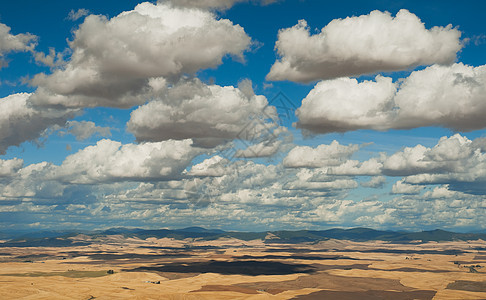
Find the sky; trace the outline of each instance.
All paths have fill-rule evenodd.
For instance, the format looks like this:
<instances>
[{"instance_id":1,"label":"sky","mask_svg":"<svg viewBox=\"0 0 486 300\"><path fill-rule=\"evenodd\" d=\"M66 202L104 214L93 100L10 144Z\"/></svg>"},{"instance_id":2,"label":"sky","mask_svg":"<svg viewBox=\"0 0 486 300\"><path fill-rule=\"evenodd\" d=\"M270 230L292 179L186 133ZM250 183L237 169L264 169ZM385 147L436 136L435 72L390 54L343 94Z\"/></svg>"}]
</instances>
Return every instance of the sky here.
<instances>
[{"instance_id":1,"label":"sky","mask_svg":"<svg viewBox=\"0 0 486 300\"><path fill-rule=\"evenodd\" d=\"M393 230L421 230L442 229L466 232L485 231L486 224L486 21L482 16L486 3L481 1L388 1L246 0L72 1L45 1L21 0L0 2L0 232L71 229L90 230L115 227L180 228L189 226L250 231L364 227Z\"/></svg>"}]
</instances>

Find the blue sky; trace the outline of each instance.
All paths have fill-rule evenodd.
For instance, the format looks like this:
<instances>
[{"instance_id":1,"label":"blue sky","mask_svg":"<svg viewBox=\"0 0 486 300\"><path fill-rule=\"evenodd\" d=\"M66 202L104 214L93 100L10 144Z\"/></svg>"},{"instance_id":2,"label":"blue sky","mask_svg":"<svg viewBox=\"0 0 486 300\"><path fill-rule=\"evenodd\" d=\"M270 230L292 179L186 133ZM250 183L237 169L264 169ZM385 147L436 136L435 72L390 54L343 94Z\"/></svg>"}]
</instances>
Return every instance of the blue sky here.
<instances>
[{"instance_id":1,"label":"blue sky","mask_svg":"<svg viewBox=\"0 0 486 300\"><path fill-rule=\"evenodd\" d=\"M331 4L320 1L171 0L141 3L134 1L50 1L46 3L26 0L0 3L0 231L72 228L92 229L125 226L152 228L198 226L236 230L293 229L361 226L384 229L419 230L440 228L461 231L484 230L486 202L486 147L484 115L486 111L486 26L481 14L486 4L476 1L345 1Z\"/></svg>"}]
</instances>

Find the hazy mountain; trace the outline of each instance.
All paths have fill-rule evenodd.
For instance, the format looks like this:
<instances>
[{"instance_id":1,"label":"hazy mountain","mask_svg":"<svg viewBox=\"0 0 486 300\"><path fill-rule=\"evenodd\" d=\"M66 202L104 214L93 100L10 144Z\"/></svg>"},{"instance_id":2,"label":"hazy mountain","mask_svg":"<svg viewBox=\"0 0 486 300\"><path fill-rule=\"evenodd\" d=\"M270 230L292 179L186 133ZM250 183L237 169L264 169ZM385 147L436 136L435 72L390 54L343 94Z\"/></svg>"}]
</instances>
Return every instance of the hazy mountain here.
<instances>
[{"instance_id":1,"label":"hazy mountain","mask_svg":"<svg viewBox=\"0 0 486 300\"><path fill-rule=\"evenodd\" d=\"M83 234L88 237L97 238L115 235L121 235L127 237L133 237L144 239L151 237L160 238L170 238L179 239L194 238L206 240L212 240L220 238L234 238L244 240L251 240L258 239L263 240L267 243L291 243L314 242L331 239L362 241L379 240L386 241L401 242L406 243L419 240L424 242L431 241L474 240L481 239L486 240L486 234L482 233L458 233L441 230L414 232L383 231L366 228L316 230L280 231L252 232L228 232L217 229L207 229L200 227L189 227L175 230L167 229L152 230L136 228L114 228L106 230L89 232L59 231L44 231L19 234L7 242L0 244L0 247L7 247L14 246L18 247L37 246L55 246L59 247L80 245L78 243L89 243L89 241L74 241L70 238L79 234Z\"/></svg>"}]
</instances>

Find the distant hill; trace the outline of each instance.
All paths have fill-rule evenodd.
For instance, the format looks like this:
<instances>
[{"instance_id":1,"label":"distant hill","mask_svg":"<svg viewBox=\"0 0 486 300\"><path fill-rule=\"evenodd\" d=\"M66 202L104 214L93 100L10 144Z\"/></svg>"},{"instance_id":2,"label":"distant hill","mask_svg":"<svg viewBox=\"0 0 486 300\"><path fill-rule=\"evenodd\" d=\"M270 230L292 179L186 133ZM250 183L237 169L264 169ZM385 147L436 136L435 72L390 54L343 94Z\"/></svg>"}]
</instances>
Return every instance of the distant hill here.
<instances>
[{"instance_id":1,"label":"distant hill","mask_svg":"<svg viewBox=\"0 0 486 300\"><path fill-rule=\"evenodd\" d=\"M469 240L486 239L486 234L480 233L457 233L441 230L414 232L379 231L367 228L354 228L350 229L334 229L319 231L309 231L316 235L327 238L340 239L345 239L359 241L377 240L401 242L408 242L418 240L425 242L432 241L442 241L465 240Z\"/></svg>"},{"instance_id":2,"label":"distant hill","mask_svg":"<svg viewBox=\"0 0 486 300\"><path fill-rule=\"evenodd\" d=\"M185 228L176 230L182 232L202 233L209 233L218 234L225 233L225 231L217 229L207 229L200 227L189 227Z\"/></svg>"},{"instance_id":3,"label":"distant hill","mask_svg":"<svg viewBox=\"0 0 486 300\"><path fill-rule=\"evenodd\" d=\"M83 246L90 245L90 242L75 242L69 239L57 237L57 238L34 238L18 240L11 240L4 243L0 243L0 248L5 247L62 247Z\"/></svg>"},{"instance_id":4,"label":"distant hill","mask_svg":"<svg viewBox=\"0 0 486 300\"><path fill-rule=\"evenodd\" d=\"M89 238L99 238L116 235L121 235L125 237L133 237L144 239L152 237L159 238L172 238L180 240L190 238L194 239L211 240L222 238L232 238L244 240L263 240L267 243L291 243L316 242L331 239L361 241L381 240L385 241L407 243L419 240L423 242L434 241L473 240L481 239L486 240L486 233L458 233L441 230L414 232L383 231L366 228L362 228L317 230L279 231L251 232L228 232L217 229L207 229L200 227L188 227L180 229L162 229L154 230L135 228L114 228L106 230L89 232L59 231L49 231L24 233L4 243L0 243L0 247L26 247L45 246L62 247L73 246L90 243ZM78 234L83 234L88 237L88 240L80 242L71 239Z\"/></svg>"}]
</instances>

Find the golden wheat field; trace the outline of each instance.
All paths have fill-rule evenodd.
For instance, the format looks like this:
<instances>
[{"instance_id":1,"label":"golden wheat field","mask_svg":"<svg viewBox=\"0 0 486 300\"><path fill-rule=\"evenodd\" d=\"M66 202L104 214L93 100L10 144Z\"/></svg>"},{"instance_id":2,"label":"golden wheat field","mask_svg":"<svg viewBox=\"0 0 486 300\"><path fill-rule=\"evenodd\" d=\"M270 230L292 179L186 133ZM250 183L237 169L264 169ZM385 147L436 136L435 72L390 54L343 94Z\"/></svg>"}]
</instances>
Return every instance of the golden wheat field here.
<instances>
[{"instance_id":1,"label":"golden wheat field","mask_svg":"<svg viewBox=\"0 0 486 300\"><path fill-rule=\"evenodd\" d=\"M222 239L211 241L192 239L178 240L167 238L127 238L115 235L91 241L90 245L67 247L0 247L0 299L362 299L486 299L486 252L486 241L465 241L394 244L386 242L359 242L336 240L295 244L266 243L262 240L244 241L236 239ZM89 238L82 235L69 238L75 241L82 241Z\"/></svg>"}]
</instances>

